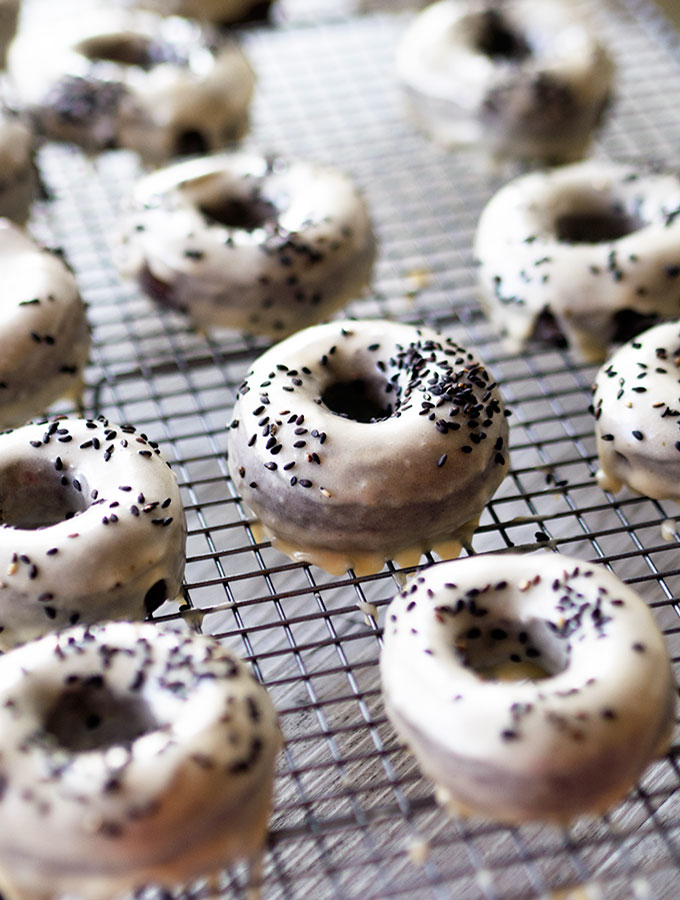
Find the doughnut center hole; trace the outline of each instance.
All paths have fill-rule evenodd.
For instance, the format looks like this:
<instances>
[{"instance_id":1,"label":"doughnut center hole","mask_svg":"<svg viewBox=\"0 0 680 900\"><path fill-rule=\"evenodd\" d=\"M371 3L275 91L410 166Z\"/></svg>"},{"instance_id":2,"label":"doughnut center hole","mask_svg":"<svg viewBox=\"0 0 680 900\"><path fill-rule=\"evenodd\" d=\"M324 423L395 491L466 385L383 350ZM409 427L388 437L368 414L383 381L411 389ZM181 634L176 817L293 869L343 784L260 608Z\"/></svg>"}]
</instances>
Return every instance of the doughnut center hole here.
<instances>
[{"instance_id":1,"label":"doughnut center hole","mask_svg":"<svg viewBox=\"0 0 680 900\"><path fill-rule=\"evenodd\" d=\"M64 690L45 718L45 731L59 746L71 752L85 752L118 745L129 746L138 738L157 729L158 724L151 714L147 704L139 697L118 695L107 686L100 675L93 675Z\"/></svg>"},{"instance_id":2,"label":"doughnut center hole","mask_svg":"<svg viewBox=\"0 0 680 900\"><path fill-rule=\"evenodd\" d=\"M531 49L524 37L510 26L501 13L494 9L485 10L478 18L475 44L478 51L492 59L515 61L520 61L531 55Z\"/></svg>"},{"instance_id":3,"label":"doughnut center hole","mask_svg":"<svg viewBox=\"0 0 680 900\"><path fill-rule=\"evenodd\" d=\"M555 223L556 236L560 242L570 244L594 244L615 241L639 230L644 224L640 218L629 214L620 207L607 210L575 211L566 213L558 217Z\"/></svg>"},{"instance_id":4,"label":"doughnut center hole","mask_svg":"<svg viewBox=\"0 0 680 900\"><path fill-rule=\"evenodd\" d=\"M484 620L471 618L469 624L456 641L455 652L466 667L472 669L482 680L495 681L538 681L555 676L566 669L568 661L565 643L549 629L547 621L535 620L528 623L519 623L504 619L488 622Z\"/></svg>"},{"instance_id":5,"label":"doughnut center hole","mask_svg":"<svg viewBox=\"0 0 680 900\"><path fill-rule=\"evenodd\" d=\"M359 378L334 382L326 387L321 398L324 405L334 414L360 423L372 423L384 420L391 416L393 409L391 404L386 402L384 394L385 384L377 381Z\"/></svg>"},{"instance_id":6,"label":"doughnut center hole","mask_svg":"<svg viewBox=\"0 0 680 900\"><path fill-rule=\"evenodd\" d=\"M48 527L71 518L89 507L89 488L84 478L58 462L46 460L26 460L12 463L0 469L0 524L28 530L33 530Z\"/></svg>"},{"instance_id":7,"label":"doughnut center hole","mask_svg":"<svg viewBox=\"0 0 680 900\"><path fill-rule=\"evenodd\" d=\"M122 33L98 35L85 39L76 46L76 51L92 61L104 61L122 65L137 66L147 69L152 67L158 61L157 56L153 51L152 42L143 36L135 34Z\"/></svg>"},{"instance_id":8,"label":"doughnut center hole","mask_svg":"<svg viewBox=\"0 0 680 900\"><path fill-rule=\"evenodd\" d=\"M199 211L211 222L235 229L251 232L263 227L270 221L275 210L271 204L260 198L245 200L235 197L225 197L215 202L205 202L200 204Z\"/></svg>"},{"instance_id":9,"label":"doughnut center hole","mask_svg":"<svg viewBox=\"0 0 680 900\"><path fill-rule=\"evenodd\" d=\"M181 184L180 188L187 193L189 199L208 222L233 229L251 232L273 224L278 217L279 211L277 205L263 195L259 179L242 178L235 182L230 178L217 172L191 179Z\"/></svg>"}]
</instances>

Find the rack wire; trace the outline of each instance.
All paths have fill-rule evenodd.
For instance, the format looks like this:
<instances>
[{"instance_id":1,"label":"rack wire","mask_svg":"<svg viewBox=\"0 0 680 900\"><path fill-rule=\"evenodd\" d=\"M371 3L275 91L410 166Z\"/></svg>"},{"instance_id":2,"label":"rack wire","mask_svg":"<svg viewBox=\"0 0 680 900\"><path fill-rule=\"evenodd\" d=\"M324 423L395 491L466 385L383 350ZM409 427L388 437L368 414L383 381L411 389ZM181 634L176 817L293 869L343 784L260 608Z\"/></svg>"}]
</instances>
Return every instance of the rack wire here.
<instances>
[{"instance_id":1,"label":"rack wire","mask_svg":"<svg viewBox=\"0 0 680 900\"><path fill-rule=\"evenodd\" d=\"M167 604L156 617L161 621L185 620L218 637L251 663L278 707L286 743L280 762L262 885L263 898L424 898L470 900L519 900L523 898L673 898L680 865L680 776L677 741L622 803L604 818L579 822L567 830L450 820L436 805L431 788L397 739L383 714L378 675L382 614L406 574L393 564L371 577L330 577L315 567L292 563L253 534L252 521L228 477L225 461L226 429L237 385L265 342L226 332L207 335L193 332L181 316L157 310L134 286L120 281L110 259L119 203L140 173L135 158L121 150L90 161L74 148L46 145L40 152L40 170L53 198L36 209L30 228L45 244L61 247L77 276L89 309L94 342L86 399L88 411L133 424L159 442L180 481L189 523L186 595L189 614ZM394 46L410 15L374 1L361 8L352 0L280 0L271 22L244 30L240 36L259 75L249 147L336 164L356 178L371 204L381 248L372 292L345 311L356 317L378 316L434 325L480 353L500 384L511 415L511 473L487 508L473 542L474 552L549 547L606 565L641 592L658 618L677 666L680 653L678 534L673 506L624 493L611 497L594 484L596 464L592 422L588 409L594 368L575 363L567 351L533 348L519 357L507 355L477 302L471 244L478 213L507 175L481 166L471 152L444 153L410 128L403 117L392 72ZM618 95L605 129L592 149L597 157L658 160L675 167L680 145L680 42L662 15L642 0L599 0L592 12L619 65ZM226 898L245 896L244 872L225 871L220 892ZM34 0L25 15L44 14L49 0ZM203 896L207 889L199 884L181 895Z\"/></svg>"}]
</instances>

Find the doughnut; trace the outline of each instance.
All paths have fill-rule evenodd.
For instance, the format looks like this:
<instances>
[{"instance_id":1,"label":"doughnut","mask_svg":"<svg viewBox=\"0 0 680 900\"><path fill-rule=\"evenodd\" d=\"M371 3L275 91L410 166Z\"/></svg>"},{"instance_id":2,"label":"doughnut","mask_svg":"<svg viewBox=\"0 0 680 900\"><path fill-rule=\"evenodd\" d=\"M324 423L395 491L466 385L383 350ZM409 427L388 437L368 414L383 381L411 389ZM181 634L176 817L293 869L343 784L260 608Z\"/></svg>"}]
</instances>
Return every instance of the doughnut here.
<instances>
[{"instance_id":1,"label":"doughnut","mask_svg":"<svg viewBox=\"0 0 680 900\"><path fill-rule=\"evenodd\" d=\"M145 164L158 165L175 156L208 152L240 139L247 129L255 76L248 61L236 44L226 40L217 43L198 23L139 10L104 9L54 22L47 29L39 19L34 28L21 29L9 50L8 71L18 99L34 118L37 130L50 139L75 143L89 154L121 147L137 152Z\"/></svg>"},{"instance_id":2,"label":"doughnut","mask_svg":"<svg viewBox=\"0 0 680 900\"><path fill-rule=\"evenodd\" d=\"M345 321L309 327L272 347L255 362L238 391L227 439L229 472L236 489L279 549L294 559L309 561L337 575L352 567L357 574L379 571L389 558L403 565L414 564L430 549L445 557L459 554L462 541L469 541L484 507L508 471L508 426L499 390L480 361L450 338L430 329L382 320Z\"/></svg>"},{"instance_id":3,"label":"doughnut","mask_svg":"<svg viewBox=\"0 0 680 900\"><path fill-rule=\"evenodd\" d=\"M536 161L565 162L581 158L609 100L614 67L606 49L593 34L587 22L576 15L572 4L559 0L510 0L502 4L465 0L440 0L415 15L399 41L396 54L396 73L406 112L417 128L443 146L475 146L494 156Z\"/></svg>"},{"instance_id":4,"label":"doughnut","mask_svg":"<svg viewBox=\"0 0 680 900\"><path fill-rule=\"evenodd\" d=\"M57 417L0 434L0 645L1 651L50 631L80 623L143 618L167 600L174 600L180 591L185 562L186 523L176 478L162 457L157 445L128 425L120 426L101 418Z\"/></svg>"},{"instance_id":5,"label":"doughnut","mask_svg":"<svg viewBox=\"0 0 680 900\"><path fill-rule=\"evenodd\" d=\"M641 597L602 566L542 550L539 554L488 554L434 565L411 580L387 608L380 668L386 712L395 729L414 754L424 774L437 785L437 798L452 815L473 815L508 824L535 821L565 824L582 814L601 814L625 795L654 757L667 751L674 722L675 688L663 637Z\"/></svg>"},{"instance_id":6,"label":"doughnut","mask_svg":"<svg viewBox=\"0 0 680 900\"><path fill-rule=\"evenodd\" d=\"M220 26L229 26L251 21L257 21L265 19L273 0L134 0L135 5L152 10L164 15L176 15L210 22Z\"/></svg>"},{"instance_id":7,"label":"doughnut","mask_svg":"<svg viewBox=\"0 0 680 900\"><path fill-rule=\"evenodd\" d=\"M274 763L281 744L277 717L268 694L239 659L212 638L164 631L151 623L119 622L69 628L15 649L0 658L0 733L2 801L0 808L0 885L9 898L74 896L105 900L149 883L171 886L213 873L236 860L253 858L261 849L270 809Z\"/></svg>"},{"instance_id":8,"label":"doughnut","mask_svg":"<svg viewBox=\"0 0 680 900\"><path fill-rule=\"evenodd\" d=\"M678 417L680 413L680 321L676 320L659 324L647 330L616 350L598 371L594 382L592 410L594 414L599 466L596 479L603 489L616 492L625 485L646 497L680 501L680 434L678 430Z\"/></svg>"},{"instance_id":9,"label":"doughnut","mask_svg":"<svg viewBox=\"0 0 680 900\"><path fill-rule=\"evenodd\" d=\"M363 291L370 279L377 247L366 204L350 180L335 169L303 161L266 158L255 153L229 152L172 164L138 181L114 252L122 275L137 279L142 289L159 303L185 312L201 328L217 326L279 337L319 321Z\"/></svg>"},{"instance_id":10,"label":"doughnut","mask_svg":"<svg viewBox=\"0 0 680 900\"><path fill-rule=\"evenodd\" d=\"M680 310L680 179L675 174L647 171L637 167L606 161L587 161L546 171L526 174L510 181L493 196L483 210L478 223L474 251L477 262L482 303L512 352L519 352L534 338L570 347L575 355L592 362L601 362L611 345L631 337L653 322L674 317Z\"/></svg>"},{"instance_id":11,"label":"doughnut","mask_svg":"<svg viewBox=\"0 0 680 900\"><path fill-rule=\"evenodd\" d=\"M5 68L7 59L7 50L15 35L17 30L20 8L20 0L0 0L0 68Z\"/></svg>"},{"instance_id":12,"label":"doughnut","mask_svg":"<svg viewBox=\"0 0 680 900\"><path fill-rule=\"evenodd\" d=\"M39 181L35 159L35 141L33 131L18 115L0 107L0 170L3 174L0 180L0 218L7 218L21 225L25 224L29 217L32 203L39 191Z\"/></svg>"},{"instance_id":13,"label":"doughnut","mask_svg":"<svg viewBox=\"0 0 680 900\"><path fill-rule=\"evenodd\" d=\"M89 359L90 337L85 310L74 276L59 257L36 244L22 229L5 219L0 219L0 262L4 278L0 292L4 313L4 320L0 329L0 429L23 424L30 418L44 413L48 407L66 394L79 404L83 388L83 369Z\"/></svg>"}]
</instances>

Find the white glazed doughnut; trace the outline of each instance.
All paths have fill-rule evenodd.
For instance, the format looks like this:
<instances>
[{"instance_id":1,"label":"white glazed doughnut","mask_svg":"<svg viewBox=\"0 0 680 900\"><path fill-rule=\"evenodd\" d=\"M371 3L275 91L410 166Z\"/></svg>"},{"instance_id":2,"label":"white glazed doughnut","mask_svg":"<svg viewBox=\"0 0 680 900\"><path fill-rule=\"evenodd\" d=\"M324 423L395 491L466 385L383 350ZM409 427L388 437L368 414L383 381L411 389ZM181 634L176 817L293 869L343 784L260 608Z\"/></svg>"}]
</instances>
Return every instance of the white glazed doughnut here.
<instances>
[{"instance_id":1,"label":"white glazed doughnut","mask_svg":"<svg viewBox=\"0 0 680 900\"><path fill-rule=\"evenodd\" d=\"M61 259L36 244L23 230L6 220L0 220L0 263L2 270L0 333L0 429L22 424L30 418L44 413L51 404L66 394L79 404L83 387L83 369L89 359L90 335L84 307L74 276Z\"/></svg>"},{"instance_id":2,"label":"white glazed doughnut","mask_svg":"<svg viewBox=\"0 0 680 900\"><path fill-rule=\"evenodd\" d=\"M38 192L39 183L35 161L35 139L31 128L15 114L0 108L0 195L0 217L9 219L23 226L29 217L32 203Z\"/></svg>"},{"instance_id":3,"label":"white glazed doughnut","mask_svg":"<svg viewBox=\"0 0 680 900\"><path fill-rule=\"evenodd\" d=\"M561 161L580 159L607 103L610 93L613 68L609 55L571 4L560 0L510 0L500 5L481 0L441 0L417 14L401 38L396 57L397 76L409 114L417 126L443 145L479 145L495 155Z\"/></svg>"},{"instance_id":4,"label":"white glazed doughnut","mask_svg":"<svg viewBox=\"0 0 680 900\"><path fill-rule=\"evenodd\" d=\"M89 623L111 619L141 619L168 599L174 600L180 591L185 562L186 521L176 479L156 446L129 426L118 426L101 417L95 420L58 417L0 434L0 649L5 649L49 631L80 622Z\"/></svg>"},{"instance_id":5,"label":"white glazed doughnut","mask_svg":"<svg viewBox=\"0 0 680 900\"><path fill-rule=\"evenodd\" d=\"M164 15L176 15L211 22L220 26L232 25L248 21L264 19L273 0L131 0L137 6L153 10Z\"/></svg>"},{"instance_id":6,"label":"white glazed doughnut","mask_svg":"<svg viewBox=\"0 0 680 900\"><path fill-rule=\"evenodd\" d=\"M66 896L104 900L153 882L170 887L216 871L235 861L257 855L263 842L270 808L274 762L281 744L276 714L266 691L235 656L211 638L165 632L150 623L109 623L87 628L78 626L33 642L0 657L0 732L2 801L0 805L0 883L6 897L38 900Z\"/></svg>"},{"instance_id":7,"label":"white glazed doughnut","mask_svg":"<svg viewBox=\"0 0 680 900\"><path fill-rule=\"evenodd\" d=\"M331 322L301 331L267 351L256 361L239 390L228 435L228 464L235 487L283 551L293 558L313 562L333 573L378 571L389 558L409 565L431 548L444 555L458 555L461 541L470 539L483 509L504 478L508 468L507 423L500 394L488 371L474 356L451 339L429 329L381 320Z\"/></svg>"},{"instance_id":8,"label":"white glazed doughnut","mask_svg":"<svg viewBox=\"0 0 680 900\"><path fill-rule=\"evenodd\" d=\"M324 318L363 291L370 280L377 247L366 204L349 178L334 169L297 160L270 159L253 153L225 153L174 164L149 175L138 182L116 251L118 265L125 276L136 278L144 290L159 303L182 310L202 327L220 326L281 337Z\"/></svg>"},{"instance_id":9,"label":"white glazed doughnut","mask_svg":"<svg viewBox=\"0 0 680 900\"><path fill-rule=\"evenodd\" d=\"M532 820L566 823L582 813L601 813L624 796L654 756L667 750L674 721L675 690L664 640L643 600L602 566L543 551L538 555L482 555L436 565L411 580L386 611L384 645L380 663L385 705L395 729L416 756L424 773L439 787L438 798L453 813L473 813L493 820L514 823Z\"/></svg>"},{"instance_id":10,"label":"white glazed doughnut","mask_svg":"<svg viewBox=\"0 0 680 900\"><path fill-rule=\"evenodd\" d=\"M138 10L106 9L50 23L49 28L39 19L34 27L21 30L9 50L8 69L19 100L33 116L37 129L51 139L74 142L90 153L120 147L136 151L147 164L158 164L174 156L215 150L241 138L247 129L254 76L251 66L235 43L226 40L217 42L197 23Z\"/></svg>"},{"instance_id":11,"label":"white glazed doughnut","mask_svg":"<svg viewBox=\"0 0 680 900\"><path fill-rule=\"evenodd\" d=\"M593 408L599 460L598 482L603 489L616 492L625 484L635 491L651 498L680 501L680 431L678 424L680 412L680 323L676 320L660 324L642 333L617 350L597 373L593 390Z\"/></svg>"},{"instance_id":12,"label":"white glazed doughnut","mask_svg":"<svg viewBox=\"0 0 680 900\"><path fill-rule=\"evenodd\" d=\"M631 166L603 161L589 161L555 169L523 175L509 182L488 202L479 220L475 242L482 302L512 351L517 352L535 335L567 344L586 360L601 361L612 343L627 339L653 320L676 316L680 310L680 179L674 174L647 172Z\"/></svg>"}]
</instances>

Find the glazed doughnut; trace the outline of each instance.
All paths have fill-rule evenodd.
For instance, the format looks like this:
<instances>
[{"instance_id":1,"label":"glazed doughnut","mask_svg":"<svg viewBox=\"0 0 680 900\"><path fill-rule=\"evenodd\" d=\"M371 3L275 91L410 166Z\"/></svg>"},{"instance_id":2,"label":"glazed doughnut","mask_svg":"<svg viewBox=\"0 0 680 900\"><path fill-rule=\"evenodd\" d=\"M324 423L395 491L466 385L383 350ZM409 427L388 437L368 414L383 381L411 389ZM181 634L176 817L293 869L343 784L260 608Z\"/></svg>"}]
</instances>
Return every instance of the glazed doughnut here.
<instances>
[{"instance_id":1,"label":"glazed doughnut","mask_svg":"<svg viewBox=\"0 0 680 900\"><path fill-rule=\"evenodd\" d=\"M517 352L535 336L567 345L587 361L601 361L612 343L623 341L658 319L676 316L680 310L680 179L674 174L657 173L626 165L603 161L589 161L517 177L499 190L486 205L479 220L475 242L482 302L512 351Z\"/></svg>"},{"instance_id":2,"label":"glazed doughnut","mask_svg":"<svg viewBox=\"0 0 680 900\"><path fill-rule=\"evenodd\" d=\"M614 65L602 44L594 37L588 24L575 14L573 5L559 0L510 0L502 5L481 0L440 0L416 15L399 42L396 60L397 75L407 111L416 126L442 145L477 145L494 155L557 162L577 159L583 156L592 133L609 102Z\"/></svg>"},{"instance_id":3,"label":"glazed doughnut","mask_svg":"<svg viewBox=\"0 0 680 900\"><path fill-rule=\"evenodd\" d=\"M48 407L62 396L68 395L79 404L83 388L83 369L87 362L90 348L90 336L85 310L74 276L60 258L39 246L21 229L7 220L0 220L0 261L3 275L1 293L4 319L0 332L0 429L23 424L30 418L44 413Z\"/></svg>"},{"instance_id":4,"label":"glazed doughnut","mask_svg":"<svg viewBox=\"0 0 680 900\"><path fill-rule=\"evenodd\" d=\"M211 22L220 26L226 26L265 19L273 0L133 0L136 6L153 10L164 15L176 15Z\"/></svg>"},{"instance_id":5,"label":"glazed doughnut","mask_svg":"<svg viewBox=\"0 0 680 900\"><path fill-rule=\"evenodd\" d=\"M225 40L218 43L198 23L139 10L105 9L51 23L48 29L40 19L33 28L21 30L10 48L8 68L19 102L32 114L38 130L50 139L72 142L91 153L121 147L136 151L145 163L156 165L178 155L209 152L241 138L248 127L249 107L255 81L252 68L237 44Z\"/></svg>"},{"instance_id":6,"label":"glazed doughnut","mask_svg":"<svg viewBox=\"0 0 680 900\"><path fill-rule=\"evenodd\" d=\"M5 895L45 900L59 895L105 900L152 882L170 887L212 873L236 860L256 856L262 845L271 803L273 768L281 743L276 714L267 693L241 661L211 638L162 631L151 623L123 622L67 629L16 649L0 658L0 746L2 753L2 803L0 807L0 882Z\"/></svg>"},{"instance_id":7,"label":"glazed doughnut","mask_svg":"<svg viewBox=\"0 0 680 900\"><path fill-rule=\"evenodd\" d=\"M509 824L533 820L565 824L582 813L601 814L625 795L655 755L667 751L674 720L675 690L664 640L641 597L602 566L544 551L537 555L482 555L436 565L412 579L388 607L380 665L386 711L396 730L415 755L424 773L438 786L438 799L454 814L473 814Z\"/></svg>"},{"instance_id":8,"label":"glazed doughnut","mask_svg":"<svg viewBox=\"0 0 680 900\"><path fill-rule=\"evenodd\" d=\"M0 650L70 624L142 618L179 594L185 563L186 523L176 478L160 454L159 447L129 426L114 425L102 417L95 420L59 417L0 434Z\"/></svg>"},{"instance_id":9,"label":"glazed doughnut","mask_svg":"<svg viewBox=\"0 0 680 900\"><path fill-rule=\"evenodd\" d=\"M324 318L364 290L370 279L377 247L366 204L348 177L334 169L297 160L270 159L253 153L227 153L176 163L147 176L138 183L115 253L121 273L138 280L142 289L161 304L183 310L201 327L219 326L280 337Z\"/></svg>"},{"instance_id":10,"label":"glazed doughnut","mask_svg":"<svg viewBox=\"0 0 680 900\"><path fill-rule=\"evenodd\" d=\"M639 335L618 349L598 371L593 388L593 407L599 461L598 482L603 489L617 492L624 484L647 497L680 501L680 434L678 430L678 417L680 413L680 321L660 323Z\"/></svg>"},{"instance_id":11,"label":"glazed doughnut","mask_svg":"<svg viewBox=\"0 0 680 900\"><path fill-rule=\"evenodd\" d=\"M458 555L461 541L469 541L483 509L504 478L508 468L507 422L498 388L482 364L452 339L429 329L381 320L346 321L310 327L266 351L254 364L239 390L228 434L228 465L234 485L281 551L337 574L353 568L356 573L379 571L387 559L396 559L403 565L417 562L423 552L433 549L442 555Z\"/></svg>"},{"instance_id":12,"label":"glazed doughnut","mask_svg":"<svg viewBox=\"0 0 680 900\"><path fill-rule=\"evenodd\" d=\"M35 160L35 139L31 128L15 114L0 107L0 170L3 174L0 183L0 218L7 218L21 225L25 224L29 217L33 201L38 193L39 182Z\"/></svg>"}]
</instances>

